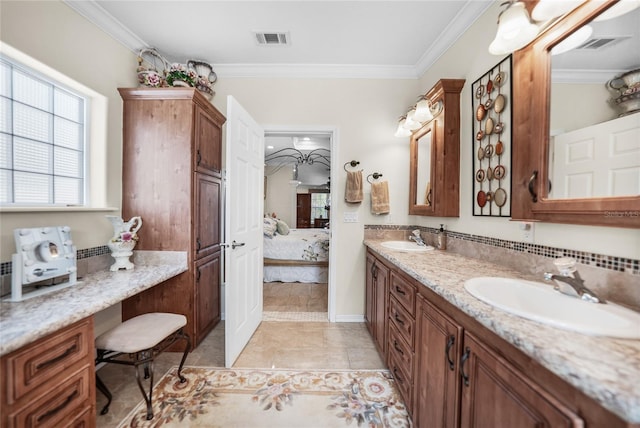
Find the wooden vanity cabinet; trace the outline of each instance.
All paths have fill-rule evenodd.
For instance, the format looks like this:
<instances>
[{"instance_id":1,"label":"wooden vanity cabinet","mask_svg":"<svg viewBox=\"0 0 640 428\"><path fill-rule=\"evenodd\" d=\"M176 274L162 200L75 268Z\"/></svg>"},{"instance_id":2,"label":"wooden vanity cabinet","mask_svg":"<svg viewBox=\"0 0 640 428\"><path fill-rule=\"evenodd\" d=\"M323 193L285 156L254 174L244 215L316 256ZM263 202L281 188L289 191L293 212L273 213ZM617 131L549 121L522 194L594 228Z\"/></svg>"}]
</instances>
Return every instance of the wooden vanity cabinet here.
<instances>
[{"instance_id":1,"label":"wooden vanity cabinet","mask_svg":"<svg viewBox=\"0 0 640 428\"><path fill-rule=\"evenodd\" d=\"M64 427L95 426L95 383L93 317L88 317L6 355L0 359L0 375L2 391L0 393L0 427Z\"/></svg>"},{"instance_id":2,"label":"wooden vanity cabinet","mask_svg":"<svg viewBox=\"0 0 640 428\"><path fill-rule=\"evenodd\" d=\"M136 250L187 251L188 271L122 302L122 315L125 320L140 314L158 311L184 314L187 318L187 331L196 347L220 320L220 288L222 180L221 174L222 127L226 119L203 95L193 88L119 88L123 102L123 192L122 215L125 219L141 215L143 222Z\"/></svg>"},{"instance_id":3,"label":"wooden vanity cabinet","mask_svg":"<svg viewBox=\"0 0 640 428\"><path fill-rule=\"evenodd\" d=\"M367 253L366 266L365 308L365 321L368 329L373 338L379 353L386 362L387 314L387 308L389 281L389 269L386 264L371 253Z\"/></svg>"},{"instance_id":4,"label":"wooden vanity cabinet","mask_svg":"<svg viewBox=\"0 0 640 428\"><path fill-rule=\"evenodd\" d=\"M637 426L628 424L567 383L443 298L414 279L370 249L367 252L367 313L385 304L388 308L387 335L388 341L384 355L387 366L395 378L397 387L411 415L414 426L418 428L517 427L598 427L619 428ZM371 265L383 266L383 262L389 279L387 293L372 293Z\"/></svg>"}]
</instances>

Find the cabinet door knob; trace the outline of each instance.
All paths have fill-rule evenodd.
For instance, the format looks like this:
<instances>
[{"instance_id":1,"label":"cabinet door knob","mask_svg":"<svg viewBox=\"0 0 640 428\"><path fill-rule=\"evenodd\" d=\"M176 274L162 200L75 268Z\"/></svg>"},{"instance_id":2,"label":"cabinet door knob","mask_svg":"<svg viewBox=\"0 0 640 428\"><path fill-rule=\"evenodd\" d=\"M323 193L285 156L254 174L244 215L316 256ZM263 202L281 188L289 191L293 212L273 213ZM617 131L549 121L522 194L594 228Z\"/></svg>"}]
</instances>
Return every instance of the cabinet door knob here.
<instances>
[{"instance_id":1,"label":"cabinet door knob","mask_svg":"<svg viewBox=\"0 0 640 428\"><path fill-rule=\"evenodd\" d=\"M199 251L200 251L201 247L201 241L199 237L196 240L196 250Z\"/></svg>"},{"instance_id":2,"label":"cabinet door knob","mask_svg":"<svg viewBox=\"0 0 640 428\"><path fill-rule=\"evenodd\" d=\"M402 355L404 355L404 353L400 347L399 347L397 342L394 338L394 349Z\"/></svg>"},{"instance_id":3,"label":"cabinet door knob","mask_svg":"<svg viewBox=\"0 0 640 428\"><path fill-rule=\"evenodd\" d=\"M197 161L197 165L200 165L202 158L202 156L200 150L197 150L197 156L196 154Z\"/></svg>"},{"instance_id":4,"label":"cabinet door knob","mask_svg":"<svg viewBox=\"0 0 640 428\"><path fill-rule=\"evenodd\" d=\"M401 295L405 295L406 294L400 287L396 285L396 292Z\"/></svg>"},{"instance_id":5,"label":"cabinet door knob","mask_svg":"<svg viewBox=\"0 0 640 428\"><path fill-rule=\"evenodd\" d=\"M399 316L397 312L394 313L394 318L400 325L404 325L405 324L401 317Z\"/></svg>"}]
</instances>

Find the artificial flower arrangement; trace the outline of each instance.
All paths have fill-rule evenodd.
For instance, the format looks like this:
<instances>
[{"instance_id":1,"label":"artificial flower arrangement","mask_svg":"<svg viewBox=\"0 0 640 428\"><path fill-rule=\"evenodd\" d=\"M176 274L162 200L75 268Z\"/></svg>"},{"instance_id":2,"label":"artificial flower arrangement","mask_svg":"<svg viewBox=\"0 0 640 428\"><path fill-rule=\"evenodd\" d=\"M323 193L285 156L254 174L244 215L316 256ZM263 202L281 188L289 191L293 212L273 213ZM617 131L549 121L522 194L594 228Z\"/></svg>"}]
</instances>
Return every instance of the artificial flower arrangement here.
<instances>
[{"instance_id":1,"label":"artificial flower arrangement","mask_svg":"<svg viewBox=\"0 0 640 428\"><path fill-rule=\"evenodd\" d=\"M166 79L168 86L184 86L195 87L198 76L194 70L188 69L183 64L175 63L170 66L170 67L167 73Z\"/></svg>"}]
</instances>

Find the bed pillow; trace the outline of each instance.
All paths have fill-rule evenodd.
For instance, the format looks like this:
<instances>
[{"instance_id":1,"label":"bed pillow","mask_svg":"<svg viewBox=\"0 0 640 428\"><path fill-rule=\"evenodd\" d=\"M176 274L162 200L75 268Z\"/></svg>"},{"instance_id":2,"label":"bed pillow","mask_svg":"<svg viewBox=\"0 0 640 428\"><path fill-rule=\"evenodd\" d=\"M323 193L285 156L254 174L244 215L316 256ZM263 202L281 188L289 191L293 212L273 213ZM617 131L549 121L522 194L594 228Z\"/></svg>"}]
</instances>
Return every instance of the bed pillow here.
<instances>
[{"instance_id":1,"label":"bed pillow","mask_svg":"<svg viewBox=\"0 0 640 428\"><path fill-rule=\"evenodd\" d=\"M274 219L267 217L264 218L263 227L263 234L268 237L271 238L275 235L277 228L277 221Z\"/></svg>"},{"instance_id":2,"label":"bed pillow","mask_svg":"<svg viewBox=\"0 0 640 428\"><path fill-rule=\"evenodd\" d=\"M290 229L288 225L283 221L281 220L277 220L277 233L281 234L282 235L287 235L290 233Z\"/></svg>"}]
</instances>

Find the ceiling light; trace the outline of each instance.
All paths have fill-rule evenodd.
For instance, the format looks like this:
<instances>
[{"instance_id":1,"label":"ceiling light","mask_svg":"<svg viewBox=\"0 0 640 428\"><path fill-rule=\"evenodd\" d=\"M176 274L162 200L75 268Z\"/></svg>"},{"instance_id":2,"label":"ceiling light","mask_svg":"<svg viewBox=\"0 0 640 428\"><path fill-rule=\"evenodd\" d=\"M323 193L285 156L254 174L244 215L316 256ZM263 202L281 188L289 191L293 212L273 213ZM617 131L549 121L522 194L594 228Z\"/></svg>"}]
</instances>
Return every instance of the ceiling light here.
<instances>
[{"instance_id":1,"label":"ceiling light","mask_svg":"<svg viewBox=\"0 0 640 428\"><path fill-rule=\"evenodd\" d=\"M409 130L412 131L419 129L422 125L419 121L415 120L415 114L416 112L415 107L412 107L408 112L405 120L404 127Z\"/></svg>"},{"instance_id":2,"label":"ceiling light","mask_svg":"<svg viewBox=\"0 0 640 428\"><path fill-rule=\"evenodd\" d=\"M640 6L640 0L620 0L614 5L595 18L594 22L604 21L610 19L612 19L625 14L632 11Z\"/></svg>"},{"instance_id":3,"label":"ceiling light","mask_svg":"<svg viewBox=\"0 0 640 428\"><path fill-rule=\"evenodd\" d=\"M576 7L584 2L584 0L540 0L533 10L531 16L534 21L543 22L565 14L576 8Z\"/></svg>"},{"instance_id":4,"label":"ceiling light","mask_svg":"<svg viewBox=\"0 0 640 428\"><path fill-rule=\"evenodd\" d=\"M589 25L585 25L577 30L551 49L551 55L557 55L569 51L581 45L590 37L593 32L593 28Z\"/></svg>"},{"instance_id":5,"label":"ceiling light","mask_svg":"<svg viewBox=\"0 0 640 428\"><path fill-rule=\"evenodd\" d=\"M529 15L525 7L524 3L511 1L502 4L508 7L500 13L498 20L498 30L495 38L489 47L489 52L494 55L503 55L511 53L522 48L531 42L537 35L539 30L537 26L531 22Z\"/></svg>"}]
</instances>

